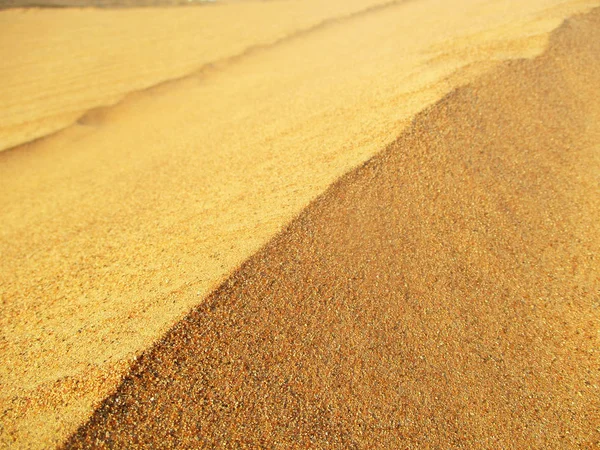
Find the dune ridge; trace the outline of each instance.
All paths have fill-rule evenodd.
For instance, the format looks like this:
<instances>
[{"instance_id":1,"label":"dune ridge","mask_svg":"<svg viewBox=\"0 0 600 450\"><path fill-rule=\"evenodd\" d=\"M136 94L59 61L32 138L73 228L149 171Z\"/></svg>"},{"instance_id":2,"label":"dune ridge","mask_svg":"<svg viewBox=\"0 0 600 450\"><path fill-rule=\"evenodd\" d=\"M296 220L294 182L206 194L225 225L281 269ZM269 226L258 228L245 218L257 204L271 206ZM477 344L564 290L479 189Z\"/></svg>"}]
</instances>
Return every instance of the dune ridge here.
<instances>
[{"instance_id":1,"label":"dune ridge","mask_svg":"<svg viewBox=\"0 0 600 450\"><path fill-rule=\"evenodd\" d=\"M407 126L414 115L455 88L488 71L507 58L536 56L545 48L549 31L557 27L564 17L599 4L595 1L530 0L526 2L463 0L460 8L434 0L412 1L317 30L273 48L255 53L222 70L187 79L87 117L85 124L0 155L0 232L1 360L10 362L0 368L1 445L17 448L45 448L59 444L90 415L99 402L114 390L134 359L209 294L239 265L263 246L333 181L386 147ZM125 16L133 27L145 15Z\"/></svg>"},{"instance_id":2,"label":"dune ridge","mask_svg":"<svg viewBox=\"0 0 600 450\"><path fill-rule=\"evenodd\" d=\"M568 20L552 34L548 50L540 58L508 62L471 85L457 89L416 118L410 128L386 150L335 183L282 232L136 362L121 385L67 443L64 448L162 445L166 448L292 447L363 448L594 448L600 445L600 305L599 226L600 204L600 99L596 87L600 82L600 8Z\"/></svg>"},{"instance_id":3,"label":"dune ridge","mask_svg":"<svg viewBox=\"0 0 600 450\"><path fill-rule=\"evenodd\" d=\"M394 6L411 0L393 0L387 2L374 5L367 8L344 15L327 18L316 24L300 30L296 30L271 42L255 44L245 48L240 52L224 58L207 62L201 66L179 76L162 80L154 84L141 89L127 92L118 100L110 104L97 107L81 112L74 122L65 125L61 128L54 131L50 134L58 133L72 126L83 125L95 125L100 118L110 113L111 109L121 107L127 102L145 95L151 95L155 92L168 87L174 84L188 80L193 77L199 77L207 73L219 70L226 70L227 66L235 63L242 59L253 55L258 52L270 49L332 25L337 24ZM21 142L13 148L17 149L30 142ZM42 139L49 135L36 138L35 140Z\"/></svg>"},{"instance_id":4,"label":"dune ridge","mask_svg":"<svg viewBox=\"0 0 600 450\"><path fill-rule=\"evenodd\" d=\"M335 22L391 5L399 0L353 0L349 2L337 2L324 6L316 2L268 2L250 1L239 4L219 3L207 8L145 8L141 10L90 10L74 8L55 10L20 9L0 11L0 25L5 30L0 39L14 39L0 47L4 83L0 88L0 100L5 104L0 116L0 152L56 133L76 124L88 109L114 107L127 98L147 90L201 73L215 65L225 64L259 49L263 49ZM72 60L79 62L55 74L57 60L65 65L63 55L70 52ZM93 51L107 61L106 67L101 67L86 53ZM106 36L107 44L97 44L102 33L114 34L121 49L114 47L114 37ZM42 35L33 40L25 34L33 27ZM80 86L74 75L93 86ZM130 65L130 71L123 75L121 65ZM143 16L148 24L139 24L138 15ZM172 43L177 52L169 52L168 42ZM158 40L159 49L147 48ZM62 78L73 79L73 85L63 82ZM182 23L180 29L172 30L176 23ZM131 64L128 59L136 61L137 65ZM170 35L162 29L173 31Z\"/></svg>"}]
</instances>

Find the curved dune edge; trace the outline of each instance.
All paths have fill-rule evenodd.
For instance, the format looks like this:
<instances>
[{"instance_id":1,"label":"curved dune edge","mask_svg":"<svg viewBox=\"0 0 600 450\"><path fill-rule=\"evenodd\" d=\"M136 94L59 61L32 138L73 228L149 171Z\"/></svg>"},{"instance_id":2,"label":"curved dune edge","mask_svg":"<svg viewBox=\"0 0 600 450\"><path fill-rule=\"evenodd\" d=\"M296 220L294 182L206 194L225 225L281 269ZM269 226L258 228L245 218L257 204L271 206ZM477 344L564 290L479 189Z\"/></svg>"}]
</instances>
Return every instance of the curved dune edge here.
<instances>
[{"instance_id":1,"label":"curved dune edge","mask_svg":"<svg viewBox=\"0 0 600 450\"><path fill-rule=\"evenodd\" d=\"M17 150L19 146L40 140L87 121L86 115L98 108L104 112L140 94L189 77L201 75L217 66L221 67L249 54L270 47L337 22L400 3L405 0L358 0L332 2L326 6L312 0L308 2L274 2L247 1L235 4L225 2L202 8L87 9L83 8L0 10L0 26L3 30L0 40L0 58L6 62L0 87L0 100L3 105L0 115L0 151Z\"/></svg>"},{"instance_id":2,"label":"curved dune edge","mask_svg":"<svg viewBox=\"0 0 600 450\"><path fill-rule=\"evenodd\" d=\"M566 2L553 9L524 14L518 25L466 29L444 47L445 29L436 29L444 38L408 73L397 70L398 65L348 66L362 77L377 80L377 90L363 82L362 91L334 98L352 83L337 77L331 92L317 91L326 104L320 111L289 111L288 97L275 97L273 110L258 109L263 121L245 120L243 107L231 121L241 121L245 134L238 147L234 128L230 141L205 142L192 133L183 136L171 116L190 114L200 123L194 111L200 88L197 78L133 100L89 119L93 122L1 156L0 184L7 206L2 208L3 258L0 262L0 285L5 303L0 323L3 334L2 359L11 363L0 370L3 426L0 443L17 447L47 447L63 440L121 380L133 358L199 302L238 265L259 248L334 179L382 149L421 107L431 104L454 87L468 81L506 57L537 55L546 44L547 30L569 11L582 10L598 2ZM413 17L431 19L429 3L425 1L330 28L258 54L199 80L210 89L237 86L248 72L280 64L287 52L293 61L297 49L347 48L346 41L331 46L329 41L349 33L368 46L374 29ZM233 185L235 195L208 195L204 188L216 166L210 157L200 165L180 142L187 139L223 153L231 143L229 171L214 170L221 182L215 189ZM262 90L245 99L247 108L254 111ZM308 89L290 78L287 85L306 89L295 94L303 100ZM180 152L174 165L159 152ZM188 175L200 166L204 171L192 178L176 177L181 173ZM292 120L275 133L260 134L284 123L291 116ZM253 196L265 197L244 210L238 206L255 200ZM443 22L452 24L449 11L440 11ZM240 161L240 152L261 157ZM245 106L236 96L231 104ZM296 165L289 165L288 149ZM305 166L305 173L290 170Z\"/></svg>"},{"instance_id":3,"label":"curved dune edge","mask_svg":"<svg viewBox=\"0 0 600 450\"><path fill-rule=\"evenodd\" d=\"M538 58L507 63L475 83L455 91L416 118L412 126L387 149L334 184L281 233L137 361L120 386L66 444L65 448L145 445L167 447L287 446L341 448L447 448L466 445L470 448L592 448L600 444L600 373L599 304L600 190L597 179L600 168L600 8L567 21L552 35L548 51Z\"/></svg>"}]
</instances>

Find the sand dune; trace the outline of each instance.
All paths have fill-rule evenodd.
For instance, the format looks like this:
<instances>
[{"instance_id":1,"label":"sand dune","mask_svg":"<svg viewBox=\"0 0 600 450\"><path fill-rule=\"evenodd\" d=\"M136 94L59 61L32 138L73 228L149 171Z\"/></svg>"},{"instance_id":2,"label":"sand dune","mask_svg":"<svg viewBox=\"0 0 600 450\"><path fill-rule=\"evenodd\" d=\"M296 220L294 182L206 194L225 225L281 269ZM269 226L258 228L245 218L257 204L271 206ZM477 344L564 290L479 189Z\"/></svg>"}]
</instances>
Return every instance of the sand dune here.
<instances>
[{"instance_id":1,"label":"sand dune","mask_svg":"<svg viewBox=\"0 0 600 450\"><path fill-rule=\"evenodd\" d=\"M546 48L548 35L567 15L587 10L599 2L533 0L525 2L463 0L460 8L439 1L423 0L371 8L375 2L328 2L328 12L316 14L312 2L268 2L291 16L305 18L301 28L294 18L276 25L273 34L258 22L250 28L238 27L222 38L230 44L215 50L214 45L191 64L186 60L202 43L184 46L204 16L190 16L190 9L156 13L132 10L89 16L86 23L82 11L50 11L68 17L49 19L48 11L1 11L2 38L16 42L25 35L21 60L0 58L22 68L20 78L31 81L2 112L2 127L12 117L33 117L33 123L65 114L80 121L47 138L0 153L0 253L0 292L2 299L0 358L7 363L0 370L1 445L43 448L63 442L117 386L135 358L199 303L238 266L273 237L311 201L340 176L382 150L399 135L417 113L456 88L491 70L506 58L533 57ZM41 48L39 54L27 51L53 22L87 24L95 30L74 54L102 55L101 60L74 58ZM94 84L94 67L108 68L105 85ZM38 94L50 94L44 107L32 101L37 73ZM188 74L190 66L217 59L211 68ZM101 25L106 17L123 33L112 36ZM178 24L151 39L153 29L166 22ZM575 98L593 83L582 81L572 87ZM228 14L250 13L241 4L231 5ZM56 63L55 75L40 69L48 60ZM513 109L497 120L519 122ZM58 79L72 73L76 88ZM512 189L512 177L498 189ZM112 64L101 61L109 54L115 58ZM123 53L111 55L125 41ZM578 267L590 267L589 261L581 260ZM119 104L97 109L117 99Z\"/></svg>"},{"instance_id":2,"label":"sand dune","mask_svg":"<svg viewBox=\"0 0 600 450\"><path fill-rule=\"evenodd\" d=\"M553 35L549 50L536 60L507 63L470 86L455 91L416 118L413 125L384 152L334 185L269 245L247 263L206 302L174 327L152 350L143 355L119 388L69 442L65 448L99 447L238 448L597 448L600 444L600 298L600 222L600 94L600 8L592 14L570 20Z\"/></svg>"},{"instance_id":3,"label":"sand dune","mask_svg":"<svg viewBox=\"0 0 600 450\"><path fill-rule=\"evenodd\" d=\"M94 10L90 9L31 10L23 9L1 11L0 16L0 69L3 73L0 88L0 151L58 131L74 123L89 109L115 104L128 94L171 80L211 69L212 64L221 64L232 58L274 43L333 20L340 20L379 5L396 2L377 0L357 0L329 2L304 0L280 2L246 1L236 4L202 5L183 9L167 8L119 9Z\"/></svg>"},{"instance_id":4,"label":"sand dune","mask_svg":"<svg viewBox=\"0 0 600 450\"><path fill-rule=\"evenodd\" d=\"M0 0L0 9L5 8L22 8L26 7L47 8L64 8L68 7L89 8L121 8L154 7L177 6L195 6L199 4L212 3L217 0ZM220 0L221 3L225 0Z\"/></svg>"}]
</instances>

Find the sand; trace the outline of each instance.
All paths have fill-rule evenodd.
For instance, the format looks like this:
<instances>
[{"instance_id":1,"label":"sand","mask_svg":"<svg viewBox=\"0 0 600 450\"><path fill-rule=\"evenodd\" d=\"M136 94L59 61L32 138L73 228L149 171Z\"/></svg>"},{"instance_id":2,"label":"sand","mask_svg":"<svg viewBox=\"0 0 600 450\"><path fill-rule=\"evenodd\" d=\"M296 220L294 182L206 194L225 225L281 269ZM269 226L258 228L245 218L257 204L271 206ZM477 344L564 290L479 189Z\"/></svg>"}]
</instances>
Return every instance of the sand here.
<instances>
[{"instance_id":1,"label":"sand","mask_svg":"<svg viewBox=\"0 0 600 450\"><path fill-rule=\"evenodd\" d=\"M543 426L558 434L557 415L564 413L566 439L594 442L597 371L597 336L589 333L596 317L586 305L599 275L591 257L597 244L594 146L594 96L594 61L578 59L592 39L574 38L557 58L566 76L543 80L535 65L501 77L501 60L535 56L547 48L548 34L566 17L598 2L529 1L524 3L463 1L460 9L437 1L397 2L327 22L168 83L124 97L118 105L84 114L75 125L44 139L0 153L1 231L0 291L2 298L1 384L2 446L45 448L62 443L118 385L134 360L195 306L229 304L213 315L198 313L211 333L254 335L264 327L264 339L275 339L278 322L298 326L278 292L288 292L311 334L289 332L278 358L289 358L290 376L298 374L297 427L280 428L286 416L268 387L249 389L247 375L236 389L222 385L218 374L233 369L218 363L223 347L234 356L246 348L268 376L269 358L260 342L215 340L214 359L204 367L197 349L190 352L190 379L168 395L189 403L183 389L201 399L210 390L192 391L190 383L206 375L225 396L244 405L238 417L223 415L233 440L243 417L262 422L255 428L268 443L297 437L321 439L325 432L348 444L366 445L378 435L368 427L383 426L375 416L390 418L395 380L414 371L391 358L401 344L420 376L407 379L406 402L408 424L434 410L436 366L418 366L435 357L457 374L441 398L458 402L453 415L431 413L429 429L465 429L467 439L495 427L500 441L516 428L517 417L537 428L521 440L544 444ZM225 301L204 298L341 175L386 148L411 122L414 114L491 70L491 88L470 88L495 96L475 107L465 98L439 121L418 119L433 126L402 147L414 149L402 186L427 186L395 198L389 222L413 231L387 248L381 213L365 213L364 225L340 215L327 232L324 228L282 234L299 246L274 249L269 258L290 269L288 280L272 266L251 262L246 275L236 274L231 282L248 290L225 293ZM505 216L484 215L491 201L459 184L443 205L427 203L433 182L451 181L453 170L468 170L449 157L466 145L451 141L434 147L431 134L441 137L462 129L463 143L471 143L480 127L487 130L477 142L492 150L488 166L472 163L488 176L481 194L508 196L502 205ZM337 326L319 307L337 288L346 308L369 311L369 317L348 316ZM248 316L239 304L261 306L251 280L273 299L273 310L252 326L234 325ZM211 421L212 403L191 409L182 423L202 417L207 442L228 432ZM334 347L301 344L312 335L350 346L338 355L338 376L321 356ZM508 168L497 160L518 138L539 151L533 161L514 158ZM480 433L459 423L464 403L478 395L482 403L489 396L490 408L477 407ZM425 333L433 323L457 340L446 353L433 354ZM348 415L315 425L309 412L348 401ZM541 153L545 142L564 146L564 135L581 158L563 159ZM493 220L492 237L474 246L476 231L464 232L477 219ZM397 266L413 290L406 295L387 262L393 249L405 259ZM113 423L117 416L104 408L79 435L83 439L101 430L100 416ZM563 174L539 193L548 204L524 197L528 186ZM154 427L128 409L120 436L127 441L127 426ZM467 348L507 362L486 370ZM390 321L401 315L412 334L398 340ZM528 363L534 376L526 391L516 380ZM142 66L155 43L142 41L137 48ZM266 288L271 271L290 292ZM136 391L133 403L142 416L147 413L142 392ZM541 364L556 356L559 368L578 367L570 374ZM309 278L332 279L321 295ZM519 415L511 414L526 394L533 397ZM146 355L147 364L162 360L167 371L173 360ZM337 234L345 245L327 247L324 242ZM539 93L537 103L519 101L530 91ZM311 233L325 249L304 244ZM350 285L344 272L363 270ZM377 207L378 185L373 179L372 207ZM344 211L363 211L357 198ZM307 378L314 377L314 396L309 398ZM339 391L323 385L339 377ZM568 120L540 121L541 113ZM452 211L456 212L454 231L447 229ZM555 91L558 98L547 106L543 100ZM529 357L525 344L542 347ZM566 264L581 271L567 278ZM373 353L381 340L390 350ZM244 391L251 398L245 403L235 396ZM188 328L190 340L205 339ZM469 329L489 331L478 339ZM429 165L419 158L431 150ZM553 252L540 245L550 242L557 247ZM309 290L315 298L313 306L304 294ZM497 246L500 257L485 255ZM430 227L440 239L427 239ZM444 443L444 432L430 435ZM501 394L509 405L499 409ZM356 437L358 423L366 437ZM176 404L160 403L166 412ZM565 193L548 199L545 192ZM581 419L590 410L587 428ZM577 108L568 103L582 96ZM134 368L146 374L144 362ZM484 120L484 110L497 115ZM381 412L368 407L380 402ZM392 380L384 386L382 372ZM482 286L473 289L472 277Z\"/></svg>"},{"instance_id":2,"label":"sand","mask_svg":"<svg viewBox=\"0 0 600 450\"><path fill-rule=\"evenodd\" d=\"M536 60L507 63L477 82L453 92L423 114L387 150L337 182L284 231L140 358L119 388L67 444L66 448L152 447L173 448L596 448L600 445L600 260L600 183L600 93L600 11L570 20L552 35L549 50Z\"/></svg>"},{"instance_id":3,"label":"sand","mask_svg":"<svg viewBox=\"0 0 600 450\"><path fill-rule=\"evenodd\" d=\"M133 9L20 9L1 11L0 16L0 66L3 81L0 85L0 151L58 131L75 123L90 110L116 104L129 94L180 78L207 71L215 64L224 64L233 59L290 37L296 34L386 3L380 0L356 0L328 2L313 0L291 1L245 1L234 4L227 2L217 5L199 5L183 9L162 7Z\"/></svg>"},{"instance_id":4,"label":"sand","mask_svg":"<svg viewBox=\"0 0 600 450\"><path fill-rule=\"evenodd\" d=\"M68 8L72 7L83 8L128 8L151 7L159 7L163 8L166 6L178 7L183 6L195 6L201 4L211 4L217 0L0 0L0 9L7 8L26 8L30 7L39 8ZM220 0L221 3L226 2L237 1L235 0ZM245 0L236 0L239 1L247 1Z\"/></svg>"}]
</instances>

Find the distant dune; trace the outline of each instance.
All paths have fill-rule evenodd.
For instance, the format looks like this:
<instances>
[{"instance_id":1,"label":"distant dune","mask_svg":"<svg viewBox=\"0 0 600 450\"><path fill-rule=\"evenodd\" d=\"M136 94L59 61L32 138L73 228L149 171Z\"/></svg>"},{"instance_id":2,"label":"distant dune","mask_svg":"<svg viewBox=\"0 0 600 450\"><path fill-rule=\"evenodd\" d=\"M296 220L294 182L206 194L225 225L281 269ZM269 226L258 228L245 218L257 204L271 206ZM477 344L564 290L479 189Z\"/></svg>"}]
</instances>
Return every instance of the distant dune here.
<instances>
[{"instance_id":1,"label":"distant dune","mask_svg":"<svg viewBox=\"0 0 600 450\"><path fill-rule=\"evenodd\" d=\"M74 124L90 110L113 105L123 100L125 96L187 76L198 76L228 61L333 20L351 16L386 3L379 0L351 0L324 3L320 0L305 0L266 2L258 0L219 4L209 8L76 9L13 9L0 12L0 59L3 63L2 80L0 87L0 151L50 135Z\"/></svg>"},{"instance_id":2,"label":"distant dune","mask_svg":"<svg viewBox=\"0 0 600 450\"><path fill-rule=\"evenodd\" d=\"M248 1L206 8L90 9L15 9L0 12L0 140L5 151L0 152L0 360L0 446L15 448L137 444L286 446L535 448L594 447L599 441L598 251L600 246L598 60L599 1L528 0L523 2L462 0L458 3L434 1Z\"/></svg>"},{"instance_id":3,"label":"distant dune","mask_svg":"<svg viewBox=\"0 0 600 450\"><path fill-rule=\"evenodd\" d=\"M0 0L0 9L7 8L21 8L28 7L51 8L81 7L100 8L120 8L176 6L213 3L218 0Z\"/></svg>"}]
</instances>

